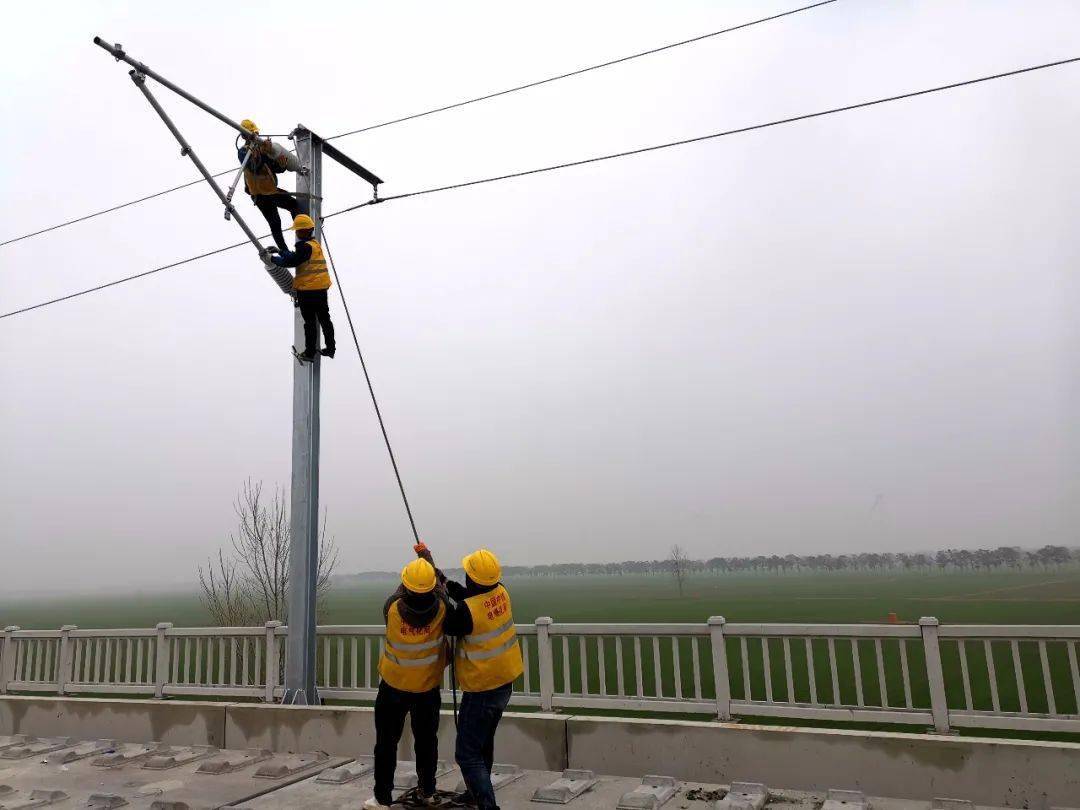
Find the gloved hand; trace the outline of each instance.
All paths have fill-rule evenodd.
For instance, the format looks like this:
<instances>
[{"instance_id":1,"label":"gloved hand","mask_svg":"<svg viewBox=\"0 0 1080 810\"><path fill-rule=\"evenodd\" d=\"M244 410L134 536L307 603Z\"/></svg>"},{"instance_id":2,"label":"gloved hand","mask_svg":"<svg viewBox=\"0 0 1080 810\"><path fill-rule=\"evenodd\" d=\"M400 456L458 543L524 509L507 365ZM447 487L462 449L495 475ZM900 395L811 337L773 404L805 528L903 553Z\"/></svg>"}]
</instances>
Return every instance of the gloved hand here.
<instances>
[{"instance_id":1,"label":"gloved hand","mask_svg":"<svg viewBox=\"0 0 1080 810\"><path fill-rule=\"evenodd\" d=\"M433 564L433 558L431 552L423 541L420 541L413 547L415 552L418 557L424 559Z\"/></svg>"},{"instance_id":2,"label":"gloved hand","mask_svg":"<svg viewBox=\"0 0 1080 810\"><path fill-rule=\"evenodd\" d=\"M464 601L466 594L466 590L465 586L455 581L448 579L445 584L448 595L455 601L458 602Z\"/></svg>"}]
</instances>

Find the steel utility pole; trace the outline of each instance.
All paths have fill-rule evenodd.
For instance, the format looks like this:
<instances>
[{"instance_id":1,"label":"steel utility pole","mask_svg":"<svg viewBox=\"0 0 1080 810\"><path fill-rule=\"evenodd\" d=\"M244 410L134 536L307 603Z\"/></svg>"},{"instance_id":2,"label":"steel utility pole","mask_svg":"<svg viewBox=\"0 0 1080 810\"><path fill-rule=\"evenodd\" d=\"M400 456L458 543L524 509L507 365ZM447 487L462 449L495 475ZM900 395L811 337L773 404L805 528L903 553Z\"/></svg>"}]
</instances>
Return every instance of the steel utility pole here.
<instances>
[{"instance_id":1,"label":"steel utility pole","mask_svg":"<svg viewBox=\"0 0 1080 810\"><path fill-rule=\"evenodd\" d=\"M294 366L289 583L289 614L283 703L314 705L320 702L316 684L316 606L319 569L319 498L320 388L321 356L316 354L314 361ZM226 195L207 170L146 85L146 78L151 78L242 134L248 135L239 124L128 55L119 44L113 45L95 36L94 43L121 61L132 66L131 78L180 144L182 155L189 157L225 207L227 220L233 216L249 240L262 252L261 243L231 203L233 188ZM299 125L292 135L301 166L308 169L297 174L297 195L315 223L315 238L321 238L321 170L323 153L373 186L373 202L378 202L378 189L381 179L314 133ZM294 313L294 347L301 351L305 343L302 317L297 309ZM286 272L283 279L270 275L288 292L288 276Z\"/></svg>"},{"instance_id":2,"label":"steel utility pole","mask_svg":"<svg viewBox=\"0 0 1080 810\"><path fill-rule=\"evenodd\" d=\"M291 543L289 565L289 611L284 704L317 705L320 701L316 685L316 608L319 565L319 471L321 356L317 353L311 363L294 363L291 504ZM301 127L293 135L298 158L309 172L297 175L297 195L306 206L316 226L315 239L321 238L321 173L322 143L313 133ZM305 344L303 321L298 308L294 315L294 347L302 352Z\"/></svg>"}]
</instances>

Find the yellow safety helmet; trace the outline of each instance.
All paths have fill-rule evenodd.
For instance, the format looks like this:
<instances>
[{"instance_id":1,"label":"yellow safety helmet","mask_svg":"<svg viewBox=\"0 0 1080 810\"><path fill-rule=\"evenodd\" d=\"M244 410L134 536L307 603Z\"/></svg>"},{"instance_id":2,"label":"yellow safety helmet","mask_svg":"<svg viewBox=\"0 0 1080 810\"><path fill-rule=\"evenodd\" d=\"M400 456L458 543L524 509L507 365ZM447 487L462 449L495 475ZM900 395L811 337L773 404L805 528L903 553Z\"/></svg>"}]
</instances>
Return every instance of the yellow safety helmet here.
<instances>
[{"instance_id":1,"label":"yellow safety helmet","mask_svg":"<svg viewBox=\"0 0 1080 810\"><path fill-rule=\"evenodd\" d=\"M462 559L462 565L466 573L473 581L482 586L491 586L499 582L501 578L501 566L496 556L490 551L486 549L479 549Z\"/></svg>"},{"instance_id":2,"label":"yellow safety helmet","mask_svg":"<svg viewBox=\"0 0 1080 810\"><path fill-rule=\"evenodd\" d=\"M426 559L418 558L407 564L402 570L401 577L402 583L409 591L422 594L429 593L435 589L437 580L434 567Z\"/></svg>"},{"instance_id":3,"label":"yellow safety helmet","mask_svg":"<svg viewBox=\"0 0 1080 810\"><path fill-rule=\"evenodd\" d=\"M259 133L259 127L250 119L245 119L241 121L240 126L246 131L251 134L256 135Z\"/></svg>"},{"instance_id":4,"label":"yellow safety helmet","mask_svg":"<svg viewBox=\"0 0 1080 810\"><path fill-rule=\"evenodd\" d=\"M315 229L315 223L309 215L305 214L298 214L295 218L290 230L298 231L302 230Z\"/></svg>"}]
</instances>

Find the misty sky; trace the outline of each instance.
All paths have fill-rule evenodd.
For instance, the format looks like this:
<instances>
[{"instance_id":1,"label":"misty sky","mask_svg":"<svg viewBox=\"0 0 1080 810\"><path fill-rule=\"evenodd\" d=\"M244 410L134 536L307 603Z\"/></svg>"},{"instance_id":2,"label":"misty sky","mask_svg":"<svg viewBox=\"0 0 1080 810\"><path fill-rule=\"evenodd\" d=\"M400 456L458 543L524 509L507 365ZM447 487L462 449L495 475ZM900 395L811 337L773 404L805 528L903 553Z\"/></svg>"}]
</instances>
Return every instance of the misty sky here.
<instances>
[{"instance_id":1,"label":"misty sky","mask_svg":"<svg viewBox=\"0 0 1080 810\"><path fill-rule=\"evenodd\" d=\"M330 220L326 225L423 536L449 565L480 544L514 563L655 558L677 541L693 556L1076 543L1080 518L1077 357L1080 66L1075 65L904 102L586 167L387 204ZM795 2L310 3L212 3L23 3L4 8L9 36L0 54L1 240L194 178L194 170L118 64L90 42L98 33L225 112L281 134L300 122L329 135L797 7ZM6 588L128 587L187 582L235 524L230 505L244 479L289 483L293 311L247 248L0 322L0 544ZM1074 2L842 1L820 9L512 96L335 142L384 178L387 195L698 135L1080 54L1080 5ZM0 309L6 311L238 241L241 236L204 185L0 250ZM400 567L412 541L335 290L340 352L323 372L322 494L346 571ZM236 163L229 129L161 88L159 97L212 171ZM357 178L327 166L324 212L361 202L370 192ZM239 209L265 232L247 197Z\"/></svg>"}]
</instances>

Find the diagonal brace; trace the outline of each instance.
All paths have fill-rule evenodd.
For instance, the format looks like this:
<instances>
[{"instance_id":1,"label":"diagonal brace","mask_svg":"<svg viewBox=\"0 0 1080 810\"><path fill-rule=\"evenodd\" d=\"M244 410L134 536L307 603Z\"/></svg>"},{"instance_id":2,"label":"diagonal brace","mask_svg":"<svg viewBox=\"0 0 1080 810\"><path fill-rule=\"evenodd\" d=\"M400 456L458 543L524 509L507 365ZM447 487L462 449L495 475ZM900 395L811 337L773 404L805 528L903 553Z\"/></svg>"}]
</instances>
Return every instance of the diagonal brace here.
<instances>
[{"instance_id":1,"label":"diagonal brace","mask_svg":"<svg viewBox=\"0 0 1080 810\"><path fill-rule=\"evenodd\" d=\"M146 85L145 75L137 70L132 70L129 74L135 84L166 125L181 147L181 154L190 158L197 169L216 194L228 213L232 215L247 237L261 254L264 249L255 235L234 207L221 188L192 149Z\"/></svg>"}]
</instances>

